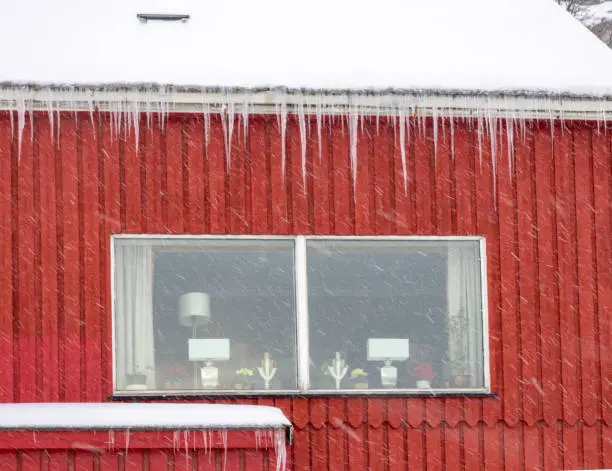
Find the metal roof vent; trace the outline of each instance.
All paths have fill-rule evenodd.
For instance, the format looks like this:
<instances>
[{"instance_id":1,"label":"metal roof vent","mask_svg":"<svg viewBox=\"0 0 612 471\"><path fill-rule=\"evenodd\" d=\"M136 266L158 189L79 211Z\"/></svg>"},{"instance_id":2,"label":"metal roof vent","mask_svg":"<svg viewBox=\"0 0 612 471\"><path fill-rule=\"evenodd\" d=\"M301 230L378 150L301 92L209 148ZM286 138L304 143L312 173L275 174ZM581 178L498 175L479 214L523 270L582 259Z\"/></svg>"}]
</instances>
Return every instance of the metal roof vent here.
<instances>
[{"instance_id":1,"label":"metal roof vent","mask_svg":"<svg viewBox=\"0 0 612 471\"><path fill-rule=\"evenodd\" d=\"M174 22L179 21L185 23L190 19L190 15L186 14L167 14L145 13L138 13L136 16L140 22L145 23L152 21Z\"/></svg>"}]
</instances>

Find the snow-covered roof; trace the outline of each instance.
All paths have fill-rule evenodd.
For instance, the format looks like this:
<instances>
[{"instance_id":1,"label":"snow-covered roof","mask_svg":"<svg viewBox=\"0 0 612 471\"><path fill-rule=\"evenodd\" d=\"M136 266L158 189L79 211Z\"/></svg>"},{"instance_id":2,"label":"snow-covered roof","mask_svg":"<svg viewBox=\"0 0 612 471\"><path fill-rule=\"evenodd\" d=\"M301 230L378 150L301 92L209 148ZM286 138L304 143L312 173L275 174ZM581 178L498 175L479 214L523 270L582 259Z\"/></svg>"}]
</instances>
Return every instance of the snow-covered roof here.
<instances>
[{"instance_id":1,"label":"snow-covered roof","mask_svg":"<svg viewBox=\"0 0 612 471\"><path fill-rule=\"evenodd\" d=\"M0 429L34 429L38 430L91 429L107 430L112 429L163 429L167 430L202 429L220 430L225 429L274 429L287 427L291 425L280 409L266 406L242 405L194 404L158 403L20 403L18 404L0 404Z\"/></svg>"},{"instance_id":2,"label":"snow-covered roof","mask_svg":"<svg viewBox=\"0 0 612 471\"><path fill-rule=\"evenodd\" d=\"M90 86L164 84L179 87L261 89L278 87L319 90L402 90L447 92L495 92L587 95L591 96L612 95L612 51L551 0L337 0L310 0L305 2L233 0L213 1L189 0L23 0L4 3L0 33L0 83L45 85L74 84ZM189 14L187 22L138 21L137 13Z\"/></svg>"}]
</instances>

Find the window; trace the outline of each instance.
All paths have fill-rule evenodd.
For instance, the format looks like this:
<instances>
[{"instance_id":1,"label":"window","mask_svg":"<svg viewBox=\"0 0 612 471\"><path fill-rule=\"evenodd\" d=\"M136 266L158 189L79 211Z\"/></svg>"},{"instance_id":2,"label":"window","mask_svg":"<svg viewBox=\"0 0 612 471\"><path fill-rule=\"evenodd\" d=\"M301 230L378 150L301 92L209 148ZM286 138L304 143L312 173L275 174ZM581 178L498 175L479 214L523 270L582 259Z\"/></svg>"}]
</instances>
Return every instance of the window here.
<instances>
[{"instance_id":1,"label":"window","mask_svg":"<svg viewBox=\"0 0 612 471\"><path fill-rule=\"evenodd\" d=\"M488 390L485 294L483 275L484 242L481 238L395 237L349 237L115 236L113 268L115 392L120 393L272 393L276 392L357 393L366 391L451 392L456 391L479 392Z\"/></svg>"}]
</instances>

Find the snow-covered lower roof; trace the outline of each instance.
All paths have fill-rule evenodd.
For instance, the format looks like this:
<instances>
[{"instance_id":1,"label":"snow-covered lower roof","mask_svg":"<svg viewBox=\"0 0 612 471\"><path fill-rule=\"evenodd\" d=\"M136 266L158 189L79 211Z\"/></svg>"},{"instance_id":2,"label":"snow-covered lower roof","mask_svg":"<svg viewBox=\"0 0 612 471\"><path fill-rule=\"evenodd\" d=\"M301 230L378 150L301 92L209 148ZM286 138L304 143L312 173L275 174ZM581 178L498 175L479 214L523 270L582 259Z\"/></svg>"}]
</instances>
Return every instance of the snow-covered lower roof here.
<instances>
[{"instance_id":1,"label":"snow-covered lower roof","mask_svg":"<svg viewBox=\"0 0 612 471\"><path fill-rule=\"evenodd\" d=\"M50 86L72 84L93 86L163 84L177 87L263 89L279 87L304 90L397 90L474 93L563 94L593 96L612 95L612 51L552 0L333 0L310 0L305 2L233 0L213 1L189 0L25 0L4 2L0 32L0 83ZM139 21L136 14L189 14L187 22Z\"/></svg>"},{"instance_id":2,"label":"snow-covered lower roof","mask_svg":"<svg viewBox=\"0 0 612 471\"><path fill-rule=\"evenodd\" d=\"M0 404L0 429L73 430L162 429L166 430L205 429L217 430L228 429L275 429L287 427L291 425L280 409L266 406L241 405L148 403L21 403L17 404Z\"/></svg>"}]
</instances>

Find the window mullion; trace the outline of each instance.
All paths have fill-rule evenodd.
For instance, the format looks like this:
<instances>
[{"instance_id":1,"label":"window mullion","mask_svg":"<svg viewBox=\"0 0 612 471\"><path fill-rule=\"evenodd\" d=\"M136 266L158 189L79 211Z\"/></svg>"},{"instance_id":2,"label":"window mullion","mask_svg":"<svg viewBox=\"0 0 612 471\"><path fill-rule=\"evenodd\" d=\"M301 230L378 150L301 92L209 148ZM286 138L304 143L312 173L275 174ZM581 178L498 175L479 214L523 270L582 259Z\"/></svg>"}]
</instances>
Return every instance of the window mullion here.
<instances>
[{"instance_id":1,"label":"window mullion","mask_svg":"<svg viewBox=\"0 0 612 471\"><path fill-rule=\"evenodd\" d=\"M297 311L297 347L298 369L298 388L305 393L309 388L309 341L308 318L308 297L307 274L306 247L306 240L304 236L297 236L295 244L296 295Z\"/></svg>"}]
</instances>

